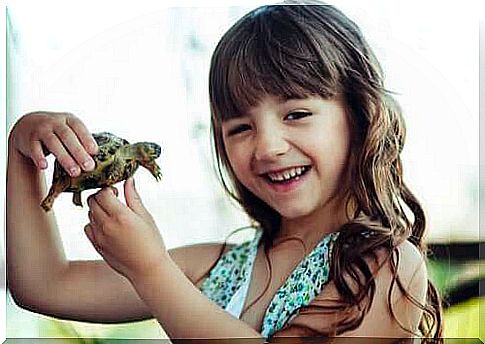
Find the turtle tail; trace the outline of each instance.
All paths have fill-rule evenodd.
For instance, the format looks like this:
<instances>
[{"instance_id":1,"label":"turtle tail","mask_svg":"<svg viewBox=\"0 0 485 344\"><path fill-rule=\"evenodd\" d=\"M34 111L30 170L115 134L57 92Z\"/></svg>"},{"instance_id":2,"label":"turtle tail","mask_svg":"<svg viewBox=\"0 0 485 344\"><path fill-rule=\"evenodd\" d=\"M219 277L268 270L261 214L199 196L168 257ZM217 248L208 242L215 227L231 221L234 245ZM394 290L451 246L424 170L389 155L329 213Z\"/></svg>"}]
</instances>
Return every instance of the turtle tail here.
<instances>
[{"instance_id":1,"label":"turtle tail","mask_svg":"<svg viewBox=\"0 0 485 344\"><path fill-rule=\"evenodd\" d=\"M51 210L54 200L63 192L69 187L69 180L65 178L61 178L56 180L55 176L54 178L55 182L52 185L49 191L47 196L43 199L40 205L46 212L50 210Z\"/></svg>"},{"instance_id":2,"label":"turtle tail","mask_svg":"<svg viewBox=\"0 0 485 344\"><path fill-rule=\"evenodd\" d=\"M55 197L54 197L53 193L49 192L49 194L45 197L41 203L41 207L47 212L51 210L52 208Z\"/></svg>"}]
</instances>

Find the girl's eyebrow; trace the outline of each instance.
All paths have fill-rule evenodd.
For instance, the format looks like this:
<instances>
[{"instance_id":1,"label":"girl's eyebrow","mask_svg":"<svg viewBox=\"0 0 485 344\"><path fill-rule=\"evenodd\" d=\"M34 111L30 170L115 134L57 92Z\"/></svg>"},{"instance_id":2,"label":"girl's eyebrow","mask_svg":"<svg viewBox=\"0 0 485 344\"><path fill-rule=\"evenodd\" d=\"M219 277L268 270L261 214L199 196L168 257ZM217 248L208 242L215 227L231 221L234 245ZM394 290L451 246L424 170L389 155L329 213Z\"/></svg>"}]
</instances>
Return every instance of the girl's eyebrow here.
<instances>
[{"instance_id":1,"label":"girl's eyebrow","mask_svg":"<svg viewBox=\"0 0 485 344\"><path fill-rule=\"evenodd\" d=\"M311 94L304 96L297 96L283 97L279 97L278 100L280 103L284 103L296 101L296 102L303 101L307 101L312 99L316 97L315 95L309 95Z\"/></svg>"}]
</instances>

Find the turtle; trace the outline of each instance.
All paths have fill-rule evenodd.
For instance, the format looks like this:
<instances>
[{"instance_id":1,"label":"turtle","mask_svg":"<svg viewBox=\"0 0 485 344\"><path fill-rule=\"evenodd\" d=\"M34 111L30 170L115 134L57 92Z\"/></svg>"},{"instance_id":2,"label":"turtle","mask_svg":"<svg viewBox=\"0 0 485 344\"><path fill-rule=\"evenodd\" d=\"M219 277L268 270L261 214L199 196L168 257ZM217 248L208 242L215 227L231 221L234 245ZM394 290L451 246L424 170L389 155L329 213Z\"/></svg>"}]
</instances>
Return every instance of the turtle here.
<instances>
[{"instance_id":1,"label":"turtle","mask_svg":"<svg viewBox=\"0 0 485 344\"><path fill-rule=\"evenodd\" d=\"M108 132L92 133L92 135L98 145L98 152L92 157L95 163L95 168L91 171L82 171L80 175L76 177L71 177L56 159L54 162L54 169L51 187L47 196L41 201L41 206L46 212L50 210L56 197L63 192L73 192L72 202L76 205L82 207L81 192L85 190L111 186L132 176L140 165L148 169L158 182L161 178L161 170L155 161L160 155L162 149L158 144L151 142L139 142L131 144L126 140Z\"/></svg>"}]
</instances>

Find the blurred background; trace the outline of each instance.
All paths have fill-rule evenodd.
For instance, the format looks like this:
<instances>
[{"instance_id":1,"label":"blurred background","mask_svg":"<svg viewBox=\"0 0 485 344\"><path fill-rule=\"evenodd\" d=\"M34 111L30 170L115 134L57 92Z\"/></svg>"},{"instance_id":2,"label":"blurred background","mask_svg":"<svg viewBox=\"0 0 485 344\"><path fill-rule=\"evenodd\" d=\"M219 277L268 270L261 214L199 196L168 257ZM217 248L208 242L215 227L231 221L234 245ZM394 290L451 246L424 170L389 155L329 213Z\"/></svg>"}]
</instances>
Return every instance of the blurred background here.
<instances>
[{"instance_id":1,"label":"blurred background","mask_svg":"<svg viewBox=\"0 0 485 344\"><path fill-rule=\"evenodd\" d=\"M49 0L41 2L13 1L7 4L6 21L7 98L6 134L21 115L38 110L71 112L80 117L92 132L109 131L132 141L153 141L161 144L162 183L157 183L147 171L141 170L136 174L137 184L145 204L156 220L168 248L200 242L221 241L233 230L248 223L247 219L222 191L213 168L209 134L208 71L211 54L219 38L243 14L263 3L247 2L242 6L236 3L173 6L154 1L125 2L103 1L65 2ZM480 293L479 282L484 276L483 262L478 255L485 239L479 233L479 59L478 31L479 7L471 0L459 5L441 3L439 8L428 3L373 1L336 0L331 2L342 10L360 26L384 67L388 89L394 91L404 110L408 133L403 155L405 180L421 201L428 215L428 244L430 248L429 274L446 298L445 336L478 338L480 326L484 328L483 297ZM70 337L101 338L158 338L166 336L155 321L119 325L99 325L60 321L21 310L12 303L7 293L6 338ZM72 205L70 194L61 195L54 206L67 256L71 259L99 259L81 229L87 222L87 210ZM53 171L50 167L46 173L49 182ZM246 240L245 233L232 240ZM90 193L84 192L83 203Z\"/></svg>"}]
</instances>

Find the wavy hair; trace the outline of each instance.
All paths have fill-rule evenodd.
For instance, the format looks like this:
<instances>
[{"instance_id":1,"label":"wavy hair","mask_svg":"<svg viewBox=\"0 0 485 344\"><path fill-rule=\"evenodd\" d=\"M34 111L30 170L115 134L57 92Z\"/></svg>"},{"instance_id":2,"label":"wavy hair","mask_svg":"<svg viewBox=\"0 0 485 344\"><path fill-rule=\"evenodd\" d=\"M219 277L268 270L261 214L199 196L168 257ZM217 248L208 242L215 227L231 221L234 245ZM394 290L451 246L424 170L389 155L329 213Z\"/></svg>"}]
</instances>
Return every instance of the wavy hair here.
<instances>
[{"instance_id":1,"label":"wavy hair","mask_svg":"<svg viewBox=\"0 0 485 344\"><path fill-rule=\"evenodd\" d=\"M312 2L303 4L262 6L248 13L227 31L216 47L211 62L209 81L212 135L218 172L224 189L263 229L263 241L266 253L280 229L281 217L277 212L242 185L235 176L225 150L221 126L225 120L239 116L255 105L266 95L303 99L313 94L328 99L340 95L346 102L351 130L351 151L346 179L348 187L344 198L347 209L354 209L348 221L339 229L340 235L334 246L331 267L331 277L340 295L339 303L329 308L334 311L353 310L346 318L337 320L332 331L322 331L321 335L339 334L358 327L369 309L375 294L376 287L372 272L366 261L368 257L377 259L376 250L385 249L394 276L387 298L396 286L409 300L423 311L418 335L425 337L423 341L440 339L442 330L442 313L440 297L435 287L428 281L426 304L421 304L408 293L398 277L399 252L397 246L407 239L426 257L426 246L423 239L426 223L423 208L403 180L402 162L400 156L405 140L405 125L400 107L389 91L385 89L383 72L378 61L357 25L333 6Z\"/></svg>"}]
</instances>

